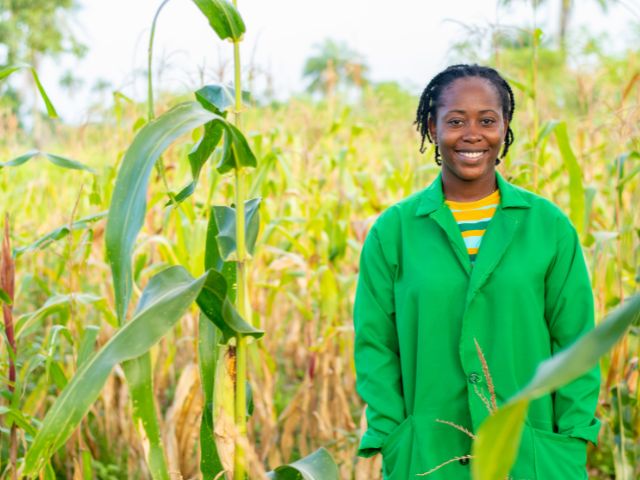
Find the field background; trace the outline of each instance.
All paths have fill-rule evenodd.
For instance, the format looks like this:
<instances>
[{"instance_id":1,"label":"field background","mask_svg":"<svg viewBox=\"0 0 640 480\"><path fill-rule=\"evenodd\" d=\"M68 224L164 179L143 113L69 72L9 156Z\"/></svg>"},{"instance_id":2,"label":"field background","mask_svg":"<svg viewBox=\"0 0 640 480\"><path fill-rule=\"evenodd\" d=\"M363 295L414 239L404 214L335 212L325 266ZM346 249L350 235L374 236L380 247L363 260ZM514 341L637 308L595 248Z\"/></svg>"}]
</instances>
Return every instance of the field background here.
<instances>
[{"instance_id":1,"label":"field background","mask_svg":"<svg viewBox=\"0 0 640 480\"><path fill-rule=\"evenodd\" d=\"M248 426L255 454L269 469L325 446L339 463L341 478L380 479L379 458L365 461L354 456L363 424L363 406L354 389L352 306L360 247L372 222L386 207L429 184L439 171L430 149L422 156L413 122L418 96L397 82L367 82L365 58L342 59L325 44L315 55L323 61L309 77L320 80L316 92L278 101L258 90L242 121L259 163L251 177L251 196L262 196L260 234L250 268L249 288L254 322L267 333L249 349L249 368L254 410ZM640 59L637 47L612 54L586 32L563 51L551 35L541 37L526 27L505 32L472 31L450 51L451 60L493 64L511 80L516 96L515 143L498 170L513 182L555 201L576 222L592 277L598 320L639 288L640 269L640 128ZM18 111L7 96L0 107L0 163L35 148L74 159L94 168L96 173L60 168L40 157L18 167L0 168L0 213L10 214L11 242L16 251L15 319L29 323L17 339L17 373L21 390L18 407L34 428L74 372L81 341L92 327L98 327L97 346L104 344L116 329L113 291L104 246L105 218L88 223L57 239L34 245L37 240L53 230L108 209L118 165L146 113L146 104L115 94L114 101L95 106L92 122L70 126L29 109ZM232 202L232 178L215 171L217 151L205 167L195 194L177 209L166 206L166 190L159 178L152 178L146 219L134 253L135 300L150 277L168 265L182 264L195 276L203 272L208 204ZM170 470L179 478L199 478L198 443L202 397L197 364L197 310L196 306L152 351L155 395ZM82 452L89 452L94 479L149 478L142 444L130 420L130 401L124 374L118 366L79 429L53 459L58 478L81 478ZM637 325L601 364L603 382L598 415L603 422L599 446L589 450L590 479L640 478L640 400L638 366L640 331ZM191 180L187 155L198 138L194 133L174 143L163 157L170 189L175 193ZM192 92L163 90L161 83L157 87L156 113L160 114L181 101L194 99ZM5 336L0 341L0 372L4 397L0 403L7 406L8 353ZM8 472L8 430L3 423L0 450L0 472ZM488 32L495 36L490 49L473 48ZM32 437L19 429L20 455Z\"/></svg>"}]
</instances>

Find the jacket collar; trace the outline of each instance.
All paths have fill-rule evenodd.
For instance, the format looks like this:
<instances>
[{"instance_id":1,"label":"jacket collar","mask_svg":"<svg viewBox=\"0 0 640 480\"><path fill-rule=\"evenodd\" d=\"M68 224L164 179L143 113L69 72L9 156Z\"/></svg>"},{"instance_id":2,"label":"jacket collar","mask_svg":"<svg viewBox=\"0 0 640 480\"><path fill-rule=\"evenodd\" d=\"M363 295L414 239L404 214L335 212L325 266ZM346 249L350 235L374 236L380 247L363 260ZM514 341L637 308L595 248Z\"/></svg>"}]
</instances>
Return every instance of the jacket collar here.
<instances>
[{"instance_id":1,"label":"jacket collar","mask_svg":"<svg viewBox=\"0 0 640 480\"><path fill-rule=\"evenodd\" d=\"M420 216L429 215L440 208L444 203L444 196L442 186L442 176L440 172L435 180L426 188L422 191L416 211L416 216ZM497 184L500 191L500 208L529 208L531 203L521 194L518 188L504 179L500 173L496 171Z\"/></svg>"}]
</instances>

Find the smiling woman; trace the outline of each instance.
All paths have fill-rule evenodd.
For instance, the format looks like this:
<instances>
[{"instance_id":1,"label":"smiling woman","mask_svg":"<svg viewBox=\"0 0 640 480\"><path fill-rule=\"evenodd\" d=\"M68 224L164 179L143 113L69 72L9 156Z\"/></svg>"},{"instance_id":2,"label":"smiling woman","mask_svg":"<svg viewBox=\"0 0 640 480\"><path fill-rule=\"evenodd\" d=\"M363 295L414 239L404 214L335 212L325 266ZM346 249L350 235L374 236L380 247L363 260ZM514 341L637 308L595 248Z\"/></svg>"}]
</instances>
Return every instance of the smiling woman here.
<instances>
[{"instance_id":1,"label":"smiling woman","mask_svg":"<svg viewBox=\"0 0 640 480\"><path fill-rule=\"evenodd\" d=\"M482 421L530 380L537 365L593 328L593 298L588 274L575 229L565 215L548 200L510 184L495 169L515 138L510 126L515 106L511 87L494 69L472 65L455 65L443 71L428 84L421 98L416 121L422 137L421 152L426 139L436 144L436 160L443 168L433 184L386 210L374 224L363 246L354 312L356 369L358 392L367 403L368 428L361 441L360 456L382 453L384 479L403 480L427 473L431 479L470 479L471 442ZM594 416L599 390L599 372L596 368L575 381L531 403L516 463L510 473L512 479L565 480L586 479L586 445L597 441L599 422Z\"/></svg>"}]
</instances>

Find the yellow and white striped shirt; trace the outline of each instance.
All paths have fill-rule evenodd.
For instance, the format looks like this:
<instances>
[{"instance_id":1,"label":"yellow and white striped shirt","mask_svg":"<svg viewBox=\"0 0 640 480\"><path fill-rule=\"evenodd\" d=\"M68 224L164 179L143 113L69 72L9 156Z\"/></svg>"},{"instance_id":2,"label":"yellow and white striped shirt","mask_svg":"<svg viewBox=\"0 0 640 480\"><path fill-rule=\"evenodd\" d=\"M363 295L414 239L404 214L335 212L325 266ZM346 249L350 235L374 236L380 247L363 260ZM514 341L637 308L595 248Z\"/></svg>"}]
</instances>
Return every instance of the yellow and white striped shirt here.
<instances>
[{"instance_id":1,"label":"yellow and white striped shirt","mask_svg":"<svg viewBox=\"0 0 640 480\"><path fill-rule=\"evenodd\" d=\"M490 221L494 214L496 209L500 202L500 192L497 190L485 198L471 202L458 202L445 200L461 230L462 236L472 263L475 261L481 242L483 236Z\"/></svg>"}]
</instances>

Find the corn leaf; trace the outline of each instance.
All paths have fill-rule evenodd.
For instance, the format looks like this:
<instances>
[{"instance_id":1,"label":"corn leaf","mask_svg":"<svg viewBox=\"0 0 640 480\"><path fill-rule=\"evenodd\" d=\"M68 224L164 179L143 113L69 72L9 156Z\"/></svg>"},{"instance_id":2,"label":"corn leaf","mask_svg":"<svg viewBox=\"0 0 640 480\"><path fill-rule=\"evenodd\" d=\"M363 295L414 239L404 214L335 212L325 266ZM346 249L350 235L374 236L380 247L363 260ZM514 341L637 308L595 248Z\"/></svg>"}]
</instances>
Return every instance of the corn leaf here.
<instances>
[{"instance_id":1,"label":"corn leaf","mask_svg":"<svg viewBox=\"0 0 640 480\"><path fill-rule=\"evenodd\" d=\"M264 332L255 328L240 316L227 295L227 283L223 275L215 270L211 270L200 294L197 299L198 305L202 311L222 332L222 343L227 343L229 339L239 335L246 335L258 338L262 336Z\"/></svg>"},{"instance_id":2,"label":"corn leaf","mask_svg":"<svg viewBox=\"0 0 640 480\"><path fill-rule=\"evenodd\" d=\"M80 342L77 354L77 363L76 367L79 368L93 355L94 351L95 342L97 338L99 331L99 327L94 325L85 326Z\"/></svg>"},{"instance_id":3,"label":"corn leaf","mask_svg":"<svg viewBox=\"0 0 640 480\"><path fill-rule=\"evenodd\" d=\"M239 13L232 3L226 0L193 0L196 5L204 15L213 29L221 40L230 39L235 42L241 40L242 36L246 30L245 25Z\"/></svg>"},{"instance_id":4,"label":"corn leaf","mask_svg":"<svg viewBox=\"0 0 640 480\"><path fill-rule=\"evenodd\" d=\"M339 474L337 466L332 457L326 449L320 448L309 455L297 461L287 465L280 466L267 474L268 478L274 480L339 480Z\"/></svg>"},{"instance_id":5,"label":"corn leaf","mask_svg":"<svg viewBox=\"0 0 640 480\"><path fill-rule=\"evenodd\" d=\"M3 163L0 163L0 169L6 167L14 167L22 165L33 158L39 156L43 156L55 165L64 168L78 170L83 170L94 174L98 173L95 170L79 162L65 157L36 150L32 150L13 159Z\"/></svg>"},{"instance_id":6,"label":"corn leaf","mask_svg":"<svg viewBox=\"0 0 640 480\"><path fill-rule=\"evenodd\" d=\"M10 65L0 70L0 81L17 71L23 69L29 69L32 74L38 90L44 102L49 117L57 119L58 115L43 86L35 69L30 64L19 64L15 65Z\"/></svg>"},{"instance_id":7,"label":"corn leaf","mask_svg":"<svg viewBox=\"0 0 640 480\"><path fill-rule=\"evenodd\" d=\"M623 335L631 324L637 323L640 319L640 294L632 297L606 317L596 328L590 331L568 348L539 364L535 374L531 381L504 406L482 424L473 445L473 478L477 480L501 480L505 478L513 465L519 446L528 403L532 400L555 390L587 372L596 364L601 356L608 352Z\"/></svg>"},{"instance_id":8,"label":"corn leaf","mask_svg":"<svg viewBox=\"0 0 640 480\"><path fill-rule=\"evenodd\" d=\"M238 169L244 167L255 167L257 164L256 158L248 144L246 139L240 130L228 122L225 129L223 152L221 159L217 166L218 172L222 174L226 173L234 169Z\"/></svg>"},{"instance_id":9,"label":"corn leaf","mask_svg":"<svg viewBox=\"0 0 640 480\"><path fill-rule=\"evenodd\" d=\"M4 289L0 288L0 302L7 303L5 304L11 305L12 303L11 299L9 295Z\"/></svg>"},{"instance_id":10,"label":"corn leaf","mask_svg":"<svg viewBox=\"0 0 640 480\"><path fill-rule=\"evenodd\" d=\"M581 237L584 230L585 192L582 180L582 171L575 155L571 147L568 136L566 122L562 121L555 126L555 133L562 158L569 175L570 211L570 217L576 229Z\"/></svg>"},{"instance_id":11,"label":"corn leaf","mask_svg":"<svg viewBox=\"0 0 640 480\"><path fill-rule=\"evenodd\" d=\"M217 243L221 258L225 261L231 259L236 250L236 213L235 208L224 206L214 206L213 211L218 230L217 239ZM253 254L258 233L259 227L259 208L261 200L259 197L245 201L245 218L246 246L248 253Z\"/></svg>"},{"instance_id":12,"label":"corn leaf","mask_svg":"<svg viewBox=\"0 0 640 480\"><path fill-rule=\"evenodd\" d=\"M116 311L120 324L124 321L132 290L132 253L136 238L142 226L146 210L146 195L152 168L161 153L178 137L216 118L216 114L206 110L195 101L177 106L143 127L136 136L125 154L116 180L107 222L105 237L107 256L112 271L116 302Z\"/></svg>"},{"instance_id":13,"label":"corn leaf","mask_svg":"<svg viewBox=\"0 0 640 480\"><path fill-rule=\"evenodd\" d=\"M16 257L17 257L24 253L39 249L44 249L52 243L65 237L72 231L85 229L91 224L107 216L108 212L104 211L96 214L89 215L78 220L69 225L64 225L53 230L26 246L13 249Z\"/></svg>"},{"instance_id":14,"label":"corn leaf","mask_svg":"<svg viewBox=\"0 0 640 480\"><path fill-rule=\"evenodd\" d=\"M157 417L152 378L151 358L149 351L134 359L127 361L122 364L129 388L133 406L133 418L138 430L142 427L149 442L148 457L148 464L151 475L154 480L169 480L169 475L162 445Z\"/></svg>"},{"instance_id":15,"label":"corn leaf","mask_svg":"<svg viewBox=\"0 0 640 480\"><path fill-rule=\"evenodd\" d=\"M24 475L32 477L38 474L55 451L63 445L78 425L98 396L111 371L115 365L138 357L146 352L165 335L184 314L199 294L207 278L207 273L195 280L183 267L175 266L162 271L151 279L144 291L138 312L133 319L118 329L112 338L99 351L80 367L48 411L36 436L26 454Z\"/></svg>"},{"instance_id":16,"label":"corn leaf","mask_svg":"<svg viewBox=\"0 0 640 480\"><path fill-rule=\"evenodd\" d=\"M199 318L198 343L198 361L204 400L200 431L200 452L201 456L200 467L203 478L215 478L223 469L218 453L214 433L213 405L214 399L214 384L218 352L218 331L214 324L202 313Z\"/></svg>"}]
</instances>

